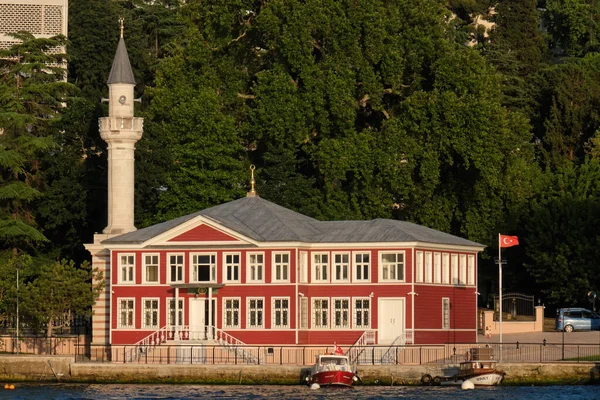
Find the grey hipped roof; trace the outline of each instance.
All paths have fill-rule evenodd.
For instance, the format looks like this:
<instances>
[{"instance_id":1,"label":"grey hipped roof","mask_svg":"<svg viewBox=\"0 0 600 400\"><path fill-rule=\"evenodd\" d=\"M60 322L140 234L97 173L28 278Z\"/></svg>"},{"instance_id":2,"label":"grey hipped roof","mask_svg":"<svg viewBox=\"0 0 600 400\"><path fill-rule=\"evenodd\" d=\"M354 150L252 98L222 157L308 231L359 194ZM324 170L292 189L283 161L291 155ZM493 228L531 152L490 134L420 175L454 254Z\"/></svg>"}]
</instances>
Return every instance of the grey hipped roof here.
<instances>
[{"instance_id":1,"label":"grey hipped roof","mask_svg":"<svg viewBox=\"0 0 600 400\"><path fill-rule=\"evenodd\" d=\"M113 62L107 83L109 84L118 83L134 84L136 83L123 37L121 37L119 41Z\"/></svg>"},{"instance_id":2,"label":"grey hipped roof","mask_svg":"<svg viewBox=\"0 0 600 400\"><path fill-rule=\"evenodd\" d=\"M253 240L260 242L285 242L326 243L417 242L450 245L484 247L483 245L449 234L415 224L398 220L380 219L364 221L320 221L288 209L258 197L245 197L239 199L155 225L102 241L107 244L141 244L182 224L200 215Z\"/></svg>"}]
</instances>

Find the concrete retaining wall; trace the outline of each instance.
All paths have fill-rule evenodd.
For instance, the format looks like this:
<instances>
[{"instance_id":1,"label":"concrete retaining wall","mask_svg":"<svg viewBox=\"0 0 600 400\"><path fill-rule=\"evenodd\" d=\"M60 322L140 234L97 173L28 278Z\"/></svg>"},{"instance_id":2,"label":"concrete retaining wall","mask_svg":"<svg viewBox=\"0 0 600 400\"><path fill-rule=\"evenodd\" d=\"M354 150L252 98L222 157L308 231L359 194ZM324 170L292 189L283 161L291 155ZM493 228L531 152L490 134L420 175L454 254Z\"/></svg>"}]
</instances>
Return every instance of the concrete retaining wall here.
<instances>
[{"instance_id":1,"label":"concrete retaining wall","mask_svg":"<svg viewBox=\"0 0 600 400\"><path fill-rule=\"evenodd\" d=\"M68 357L20 356L2 356L0 360L0 382L35 381L87 382L168 383L239 384L300 384L310 369L302 366L224 365L162 365L95 363L73 363L73 359ZM560 364L523 364L500 363L498 367L506 372L505 384L567 384L600 383L600 366L594 363ZM358 372L364 384L401 385L419 384L422 376L427 373L433 376L440 375L451 376L458 371L457 365L446 365L432 364L426 365L358 366Z\"/></svg>"}]
</instances>

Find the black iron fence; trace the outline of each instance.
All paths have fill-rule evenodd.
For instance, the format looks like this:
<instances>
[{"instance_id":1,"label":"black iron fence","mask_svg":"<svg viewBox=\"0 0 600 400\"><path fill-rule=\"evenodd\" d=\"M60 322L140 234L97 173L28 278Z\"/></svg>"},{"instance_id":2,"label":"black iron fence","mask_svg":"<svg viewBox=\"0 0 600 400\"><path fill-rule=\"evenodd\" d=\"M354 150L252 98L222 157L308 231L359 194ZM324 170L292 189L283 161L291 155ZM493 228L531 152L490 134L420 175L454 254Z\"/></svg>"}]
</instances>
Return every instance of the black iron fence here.
<instances>
[{"instance_id":1,"label":"black iron fence","mask_svg":"<svg viewBox=\"0 0 600 400\"><path fill-rule=\"evenodd\" d=\"M176 364L237 365L241 364L278 365L313 365L316 355L333 352L333 347L313 346L225 346L211 344L144 346L102 346L85 344L76 346L75 362L99 362L153 364ZM356 365L416 365L432 363L441 364L457 364L465 360L469 349L479 347L491 347L494 351L494 357L497 361L512 363L549 363L564 362L575 363L600 362L600 343L592 344L575 344L549 343L545 342L538 343L469 343L438 345L382 346L373 346L353 347L350 356Z\"/></svg>"}]
</instances>

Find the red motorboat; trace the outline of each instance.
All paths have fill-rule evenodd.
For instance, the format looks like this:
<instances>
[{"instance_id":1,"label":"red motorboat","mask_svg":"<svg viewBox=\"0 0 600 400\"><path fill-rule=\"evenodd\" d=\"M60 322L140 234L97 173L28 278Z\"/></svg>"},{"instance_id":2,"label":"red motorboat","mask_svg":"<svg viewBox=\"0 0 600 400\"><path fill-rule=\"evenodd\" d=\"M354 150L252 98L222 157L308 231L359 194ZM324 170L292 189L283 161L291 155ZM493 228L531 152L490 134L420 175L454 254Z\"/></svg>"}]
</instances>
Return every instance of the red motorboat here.
<instances>
[{"instance_id":1,"label":"red motorboat","mask_svg":"<svg viewBox=\"0 0 600 400\"><path fill-rule=\"evenodd\" d=\"M336 350L334 354L328 355L320 355L316 357L316 362L311 368L310 376L305 379L309 385L317 384L322 387L325 386L334 386L351 387L354 382L358 380L355 367L351 365L347 356L336 346Z\"/></svg>"}]
</instances>

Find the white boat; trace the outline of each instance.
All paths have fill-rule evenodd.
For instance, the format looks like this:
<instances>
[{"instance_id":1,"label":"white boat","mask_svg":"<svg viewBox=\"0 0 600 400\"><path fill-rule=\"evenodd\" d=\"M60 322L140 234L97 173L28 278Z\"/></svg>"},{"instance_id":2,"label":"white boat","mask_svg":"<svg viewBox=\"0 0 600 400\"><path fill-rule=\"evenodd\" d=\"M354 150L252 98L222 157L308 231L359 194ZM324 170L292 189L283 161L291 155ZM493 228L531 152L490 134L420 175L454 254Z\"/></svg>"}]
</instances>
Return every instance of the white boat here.
<instances>
[{"instance_id":1,"label":"white boat","mask_svg":"<svg viewBox=\"0 0 600 400\"><path fill-rule=\"evenodd\" d=\"M305 379L309 385L317 384L321 387L334 386L351 387L354 382L358 380L355 367L350 362L348 356L344 355L340 348L336 346L336 350L334 354L318 355L315 363L311 368L310 375Z\"/></svg>"},{"instance_id":2,"label":"white boat","mask_svg":"<svg viewBox=\"0 0 600 400\"><path fill-rule=\"evenodd\" d=\"M432 377L428 374L423 375L421 382L426 385L459 385L468 380L472 382L475 386L491 386L500 384L504 380L505 372L497 369L497 360L494 359L493 348L485 347L487 348L475 348L469 350L467 360L461 362L459 371L456 375L450 376L438 376Z\"/></svg>"}]
</instances>

